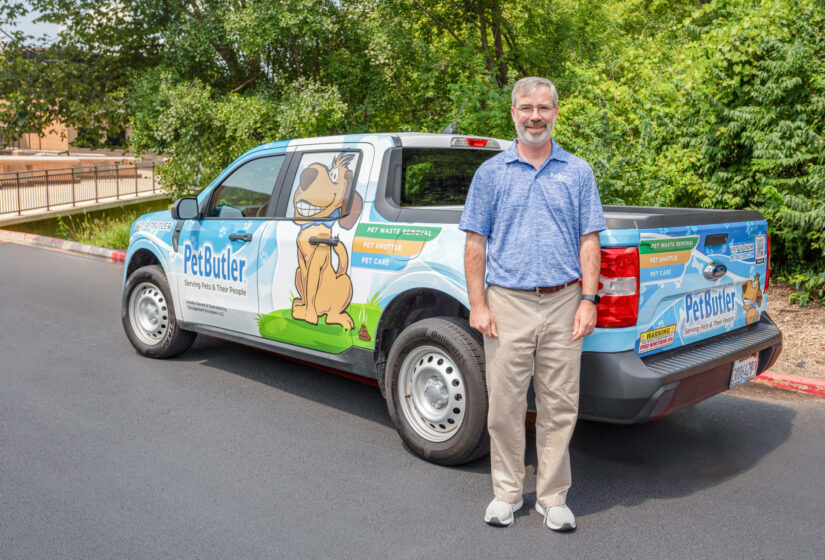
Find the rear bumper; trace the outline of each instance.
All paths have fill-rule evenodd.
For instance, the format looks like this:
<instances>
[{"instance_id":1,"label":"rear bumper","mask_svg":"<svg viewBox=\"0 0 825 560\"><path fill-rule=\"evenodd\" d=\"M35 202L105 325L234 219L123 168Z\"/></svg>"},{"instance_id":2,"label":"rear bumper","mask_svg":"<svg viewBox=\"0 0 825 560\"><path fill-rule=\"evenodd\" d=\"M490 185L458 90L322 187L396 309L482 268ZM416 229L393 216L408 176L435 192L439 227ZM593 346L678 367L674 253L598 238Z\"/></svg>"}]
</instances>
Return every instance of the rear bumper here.
<instances>
[{"instance_id":1,"label":"rear bumper","mask_svg":"<svg viewBox=\"0 0 825 560\"><path fill-rule=\"evenodd\" d=\"M581 370L580 418L616 423L637 423L671 414L727 390L733 361L759 352L758 374L764 372L775 362L781 351L783 335L765 313L759 322L724 335L641 359L634 351L611 353L583 352Z\"/></svg>"}]
</instances>

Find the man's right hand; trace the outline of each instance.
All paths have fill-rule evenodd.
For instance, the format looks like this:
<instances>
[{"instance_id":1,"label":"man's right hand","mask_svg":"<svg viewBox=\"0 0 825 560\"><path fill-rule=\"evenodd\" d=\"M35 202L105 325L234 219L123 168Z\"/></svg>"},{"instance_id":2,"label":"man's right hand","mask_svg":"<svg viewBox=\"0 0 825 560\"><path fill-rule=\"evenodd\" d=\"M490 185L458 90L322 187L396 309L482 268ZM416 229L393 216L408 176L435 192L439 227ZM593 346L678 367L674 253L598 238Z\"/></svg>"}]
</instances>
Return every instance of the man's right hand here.
<instances>
[{"instance_id":1,"label":"man's right hand","mask_svg":"<svg viewBox=\"0 0 825 560\"><path fill-rule=\"evenodd\" d=\"M494 318L488 307L486 305L482 307L471 307L469 322L471 327L481 332L484 336L489 338L498 336L497 329Z\"/></svg>"},{"instance_id":2,"label":"man's right hand","mask_svg":"<svg viewBox=\"0 0 825 560\"><path fill-rule=\"evenodd\" d=\"M494 319L486 303L486 299L484 283L484 277L486 253L487 237L471 231L467 231L465 250L465 273L468 290L468 297L470 305L470 326L479 331L486 337L497 337L497 330Z\"/></svg>"}]
</instances>

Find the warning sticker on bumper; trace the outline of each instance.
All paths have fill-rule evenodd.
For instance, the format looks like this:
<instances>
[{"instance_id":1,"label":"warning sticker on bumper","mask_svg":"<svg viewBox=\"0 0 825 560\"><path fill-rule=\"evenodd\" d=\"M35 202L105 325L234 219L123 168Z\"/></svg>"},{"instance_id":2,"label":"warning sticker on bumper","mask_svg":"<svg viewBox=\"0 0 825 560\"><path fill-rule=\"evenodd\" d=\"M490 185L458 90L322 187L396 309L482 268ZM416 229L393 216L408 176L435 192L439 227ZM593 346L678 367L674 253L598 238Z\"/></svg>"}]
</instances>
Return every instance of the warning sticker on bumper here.
<instances>
[{"instance_id":1,"label":"warning sticker on bumper","mask_svg":"<svg viewBox=\"0 0 825 560\"><path fill-rule=\"evenodd\" d=\"M639 354L644 353L663 348L673 344L676 327L676 325L672 325L663 327L641 333L639 344Z\"/></svg>"}]
</instances>

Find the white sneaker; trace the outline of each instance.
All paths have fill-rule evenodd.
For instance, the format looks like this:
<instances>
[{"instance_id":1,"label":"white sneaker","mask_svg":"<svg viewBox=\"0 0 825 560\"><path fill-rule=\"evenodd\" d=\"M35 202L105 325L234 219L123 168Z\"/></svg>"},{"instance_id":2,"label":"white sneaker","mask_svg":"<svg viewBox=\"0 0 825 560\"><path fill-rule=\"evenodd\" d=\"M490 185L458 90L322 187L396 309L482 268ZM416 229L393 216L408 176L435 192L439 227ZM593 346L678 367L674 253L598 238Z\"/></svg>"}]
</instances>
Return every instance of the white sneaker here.
<instances>
[{"instance_id":1,"label":"white sneaker","mask_svg":"<svg viewBox=\"0 0 825 560\"><path fill-rule=\"evenodd\" d=\"M487 507L485 514L484 521L490 525L508 527L514 523L514 512L518 511L523 505L523 500L521 497L516 504L508 503L495 497Z\"/></svg>"},{"instance_id":2,"label":"white sneaker","mask_svg":"<svg viewBox=\"0 0 825 560\"><path fill-rule=\"evenodd\" d=\"M561 532L566 532L576 530L576 525L575 518L571 510L566 505L556 506L545 509L540 503L536 502L535 510L545 517L544 523L546 527L554 531Z\"/></svg>"}]
</instances>

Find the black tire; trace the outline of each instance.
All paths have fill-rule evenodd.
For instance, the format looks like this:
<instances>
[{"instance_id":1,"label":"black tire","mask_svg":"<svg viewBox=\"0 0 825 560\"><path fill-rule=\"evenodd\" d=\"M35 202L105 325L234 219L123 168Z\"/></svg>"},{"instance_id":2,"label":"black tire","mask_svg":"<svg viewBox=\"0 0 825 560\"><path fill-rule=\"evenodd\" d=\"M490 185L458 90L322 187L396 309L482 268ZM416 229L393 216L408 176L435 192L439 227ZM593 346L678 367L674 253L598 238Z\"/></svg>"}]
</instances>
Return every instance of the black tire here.
<instances>
[{"instance_id":1,"label":"black tire","mask_svg":"<svg viewBox=\"0 0 825 560\"><path fill-rule=\"evenodd\" d=\"M487 430L487 414L488 408L483 345L478 334L470 328L466 320L450 317L424 319L413 324L402 331L391 347L385 372L386 398L391 418L404 443L416 454L429 461L448 466L463 464L489 453L489 440Z\"/></svg>"},{"instance_id":2,"label":"black tire","mask_svg":"<svg viewBox=\"0 0 825 560\"><path fill-rule=\"evenodd\" d=\"M153 358L169 358L179 355L192 345L196 337L196 333L182 329L177 323L174 307L167 280L161 267L156 264L139 268L130 275L124 287L121 316L124 329L130 342L140 354Z\"/></svg>"}]
</instances>

